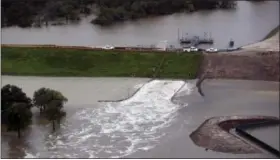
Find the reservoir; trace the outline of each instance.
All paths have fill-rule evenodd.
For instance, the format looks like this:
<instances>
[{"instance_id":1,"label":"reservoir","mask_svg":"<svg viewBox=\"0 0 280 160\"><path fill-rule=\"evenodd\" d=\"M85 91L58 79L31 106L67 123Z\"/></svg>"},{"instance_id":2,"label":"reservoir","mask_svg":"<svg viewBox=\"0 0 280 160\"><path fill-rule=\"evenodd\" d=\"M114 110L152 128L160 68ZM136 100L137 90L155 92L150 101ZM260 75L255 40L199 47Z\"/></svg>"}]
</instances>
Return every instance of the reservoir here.
<instances>
[{"instance_id":1,"label":"reservoir","mask_svg":"<svg viewBox=\"0 0 280 160\"><path fill-rule=\"evenodd\" d=\"M109 27L103 28L91 24L92 17L83 18L79 24L62 26L54 26L39 28L34 28L24 29L16 27L2 28L2 44L49 44L64 45L87 46L102 46L107 44L117 46L129 46L158 44L161 41L167 40L169 44L178 45L178 28L181 36L184 33L188 33L189 36L199 36L203 37L206 31L214 40L213 48L226 48L231 38L235 41L235 47L238 47L253 43L261 40L274 28L279 25L279 1L250 2L244 1L238 1L236 10L226 10L200 11L192 13L181 13L153 18L147 18L131 22L120 23Z\"/></svg>"}]
</instances>

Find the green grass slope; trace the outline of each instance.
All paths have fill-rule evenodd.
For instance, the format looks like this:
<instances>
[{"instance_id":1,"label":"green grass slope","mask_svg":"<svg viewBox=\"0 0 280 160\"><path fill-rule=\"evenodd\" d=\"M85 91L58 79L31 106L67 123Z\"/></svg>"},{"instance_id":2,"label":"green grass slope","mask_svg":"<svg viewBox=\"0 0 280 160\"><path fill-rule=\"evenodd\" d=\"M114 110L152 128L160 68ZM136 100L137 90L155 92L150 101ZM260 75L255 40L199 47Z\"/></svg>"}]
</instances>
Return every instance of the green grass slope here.
<instances>
[{"instance_id":1,"label":"green grass slope","mask_svg":"<svg viewBox=\"0 0 280 160\"><path fill-rule=\"evenodd\" d=\"M41 76L70 76L93 77L146 77L169 78L182 78L191 79L196 77L202 57L202 54L192 53L183 53L179 54L175 53L155 52L118 51L86 50L69 49L47 48L35 48L13 47L2 47L2 57L1 61L2 65L2 75L18 75Z\"/></svg>"}]
</instances>

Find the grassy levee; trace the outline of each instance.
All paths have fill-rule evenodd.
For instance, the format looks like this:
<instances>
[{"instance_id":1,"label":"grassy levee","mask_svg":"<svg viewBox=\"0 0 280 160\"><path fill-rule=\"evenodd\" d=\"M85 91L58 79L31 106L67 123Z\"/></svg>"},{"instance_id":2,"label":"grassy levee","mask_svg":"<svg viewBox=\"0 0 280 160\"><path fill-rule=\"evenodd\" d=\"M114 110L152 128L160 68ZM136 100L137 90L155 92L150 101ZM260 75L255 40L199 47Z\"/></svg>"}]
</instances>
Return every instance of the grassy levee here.
<instances>
[{"instance_id":1,"label":"grassy levee","mask_svg":"<svg viewBox=\"0 0 280 160\"><path fill-rule=\"evenodd\" d=\"M2 75L14 75L37 76L57 76L62 77L66 76L81 77L132 77L130 76L139 77L152 77L154 76L162 78L182 78L191 79L196 77L199 67L200 62L202 59L202 54L192 53L183 54L160 52L153 52L121 51L87 50L70 49L48 48L5 47L4 47L2 47L2 57L1 61L2 65ZM165 56L165 61L161 65L163 56Z\"/></svg>"}]
</instances>

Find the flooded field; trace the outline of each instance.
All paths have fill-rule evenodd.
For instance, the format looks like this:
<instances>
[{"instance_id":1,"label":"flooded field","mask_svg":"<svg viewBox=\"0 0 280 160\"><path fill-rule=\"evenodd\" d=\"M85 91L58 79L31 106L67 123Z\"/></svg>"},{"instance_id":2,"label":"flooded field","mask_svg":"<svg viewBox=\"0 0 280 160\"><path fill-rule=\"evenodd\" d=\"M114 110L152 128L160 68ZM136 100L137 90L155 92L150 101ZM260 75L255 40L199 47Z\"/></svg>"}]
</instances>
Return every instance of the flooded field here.
<instances>
[{"instance_id":1,"label":"flooded field","mask_svg":"<svg viewBox=\"0 0 280 160\"><path fill-rule=\"evenodd\" d=\"M253 158L266 157L274 157L268 153L249 155L240 155L220 153L205 150L194 145L189 138L189 133L196 129L204 120L212 116L216 116L240 114L257 114L279 116L278 99L278 83L270 82L232 81L222 80L206 81L203 87L205 90L205 98L201 98L196 91L194 87L194 80L190 80L186 83L181 80L159 80L149 81L149 79L127 78L56 78L24 77L2 76L2 86L6 84L14 84L20 86L30 97L35 90L41 87L48 87L61 91L69 100L65 107L67 115L65 119L61 122L61 126L56 132L52 132L51 125L43 121L38 119L38 110L34 108L34 116L33 124L24 134L21 140L17 139L14 133L2 133L1 138L1 158L8 158L108 158L113 157L148 158L204 158L202 157L219 158L227 157L236 158L249 157ZM114 100L126 98L134 93L141 86L143 87L132 97L126 100L120 102L98 103L99 100ZM170 101L174 99L175 104Z\"/></svg>"}]
</instances>

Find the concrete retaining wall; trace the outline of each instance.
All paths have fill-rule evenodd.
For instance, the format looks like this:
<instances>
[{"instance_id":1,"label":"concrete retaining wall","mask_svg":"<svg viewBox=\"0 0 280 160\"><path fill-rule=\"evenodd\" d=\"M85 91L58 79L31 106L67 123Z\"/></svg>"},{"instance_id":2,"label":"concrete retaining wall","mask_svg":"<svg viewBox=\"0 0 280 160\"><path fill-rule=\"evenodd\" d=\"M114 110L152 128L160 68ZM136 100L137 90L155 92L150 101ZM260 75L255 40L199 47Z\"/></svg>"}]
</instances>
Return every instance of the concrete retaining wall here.
<instances>
[{"instance_id":1,"label":"concrete retaining wall","mask_svg":"<svg viewBox=\"0 0 280 160\"><path fill-rule=\"evenodd\" d=\"M205 75L207 79L208 78L219 78L234 79L257 80L275 81L279 81L279 52L265 52L267 53L260 52L253 54L246 54L245 50L243 55L242 53L239 54L204 54L204 56L200 71L199 76Z\"/></svg>"}]
</instances>

